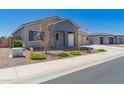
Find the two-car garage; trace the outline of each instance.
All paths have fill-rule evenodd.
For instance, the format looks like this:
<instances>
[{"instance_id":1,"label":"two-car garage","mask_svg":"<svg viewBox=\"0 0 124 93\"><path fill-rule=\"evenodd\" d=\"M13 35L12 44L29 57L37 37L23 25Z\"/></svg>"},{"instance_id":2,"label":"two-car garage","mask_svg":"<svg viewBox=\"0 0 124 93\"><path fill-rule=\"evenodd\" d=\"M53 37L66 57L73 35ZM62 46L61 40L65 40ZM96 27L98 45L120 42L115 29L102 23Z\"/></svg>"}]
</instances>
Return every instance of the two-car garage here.
<instances>
[{"instance_id":1,"label":"two-car garage","mask_svg":"<svg viewBox=\"0 0 124 93\"><path fill-rule=\"evenodd\" d=\"M99 37L99 40L100 44L115 44L115 37Z\"/></svg>"}]
</instances>

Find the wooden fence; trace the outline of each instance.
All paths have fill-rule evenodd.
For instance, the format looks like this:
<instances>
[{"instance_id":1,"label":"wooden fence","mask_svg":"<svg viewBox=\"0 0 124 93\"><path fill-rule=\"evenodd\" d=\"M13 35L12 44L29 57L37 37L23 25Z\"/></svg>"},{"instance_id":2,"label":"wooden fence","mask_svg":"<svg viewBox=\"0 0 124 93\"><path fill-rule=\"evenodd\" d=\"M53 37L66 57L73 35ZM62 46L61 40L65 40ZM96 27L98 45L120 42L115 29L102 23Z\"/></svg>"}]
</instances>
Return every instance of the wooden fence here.
<instances>
[{"instance_id":1,"label":"wooden fence","mask_svg":"<svg viewBox=\"0 0 124 93\"><path fill-rule=\"evenodd\" d=\"M0 48L6 48L11 47L11 42L13 39L14 38L10 37L5 39L0 39Z\"/></svg>"}]
</instances>

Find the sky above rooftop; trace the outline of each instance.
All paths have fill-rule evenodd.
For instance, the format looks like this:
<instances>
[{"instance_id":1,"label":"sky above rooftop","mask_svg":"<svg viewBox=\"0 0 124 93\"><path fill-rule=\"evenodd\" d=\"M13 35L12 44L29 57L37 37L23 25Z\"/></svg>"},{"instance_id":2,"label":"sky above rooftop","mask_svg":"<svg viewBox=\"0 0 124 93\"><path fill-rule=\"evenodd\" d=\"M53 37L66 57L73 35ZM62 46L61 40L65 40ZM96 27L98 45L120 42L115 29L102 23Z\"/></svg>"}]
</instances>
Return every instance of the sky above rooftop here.
<instances>
[{"instance_id":1,"label":"sky above rooftop","mask_svg":"<svg viewBox=\"0 0 124 93\"><path fill-rule=\"evenodd\" d=\"M44 9L37 10L39 9L22 10L4 10L0 9L0 36L9 36L13 32L22 24L33 21L41 19L52 16L58 16L62 18L69 18L74 21L74 22L80 26L82 31L91 32L99 32L104 33L117 34L124 35L124 10L93 10L95 9L91 10L81 9L80 10L74 9L69 10L59 9L58 10L54 9Z\"/></svg>"}]
</instances>

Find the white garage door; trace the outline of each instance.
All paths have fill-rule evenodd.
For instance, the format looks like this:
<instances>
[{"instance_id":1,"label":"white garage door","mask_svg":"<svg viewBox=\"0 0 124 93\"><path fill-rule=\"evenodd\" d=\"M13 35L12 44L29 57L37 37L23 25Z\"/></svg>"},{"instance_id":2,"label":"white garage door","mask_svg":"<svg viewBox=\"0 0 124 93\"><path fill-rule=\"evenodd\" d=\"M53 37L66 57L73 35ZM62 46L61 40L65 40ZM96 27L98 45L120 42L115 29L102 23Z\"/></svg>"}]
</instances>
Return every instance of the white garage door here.
<instances>
[{"instance_id":1,"label":"white garage door","mask_svg":"<svg viewBox=\"0 0 124 93\"><path fill-rule=\"evenodd\" d=\"M74 33L69 33L68 36L68 46L70 47L74 47Z\"/></svg>"}]
</instances>

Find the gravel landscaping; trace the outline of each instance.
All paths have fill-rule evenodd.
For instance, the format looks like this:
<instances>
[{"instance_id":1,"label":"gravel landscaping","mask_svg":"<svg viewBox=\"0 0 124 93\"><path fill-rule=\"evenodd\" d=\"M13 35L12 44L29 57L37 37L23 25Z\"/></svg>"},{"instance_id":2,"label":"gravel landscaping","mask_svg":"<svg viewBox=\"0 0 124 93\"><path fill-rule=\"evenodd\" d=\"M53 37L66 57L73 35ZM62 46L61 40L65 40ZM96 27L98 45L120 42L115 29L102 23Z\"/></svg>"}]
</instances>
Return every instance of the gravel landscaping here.
<instances>
[{"instance_id":1,"label":"gravel landscaping","mask_svg":"<svg viewBox=\"0 0 124 93\"><path fill-rule=\"evenodd\" d=\"M57 54L61 53L62 52L69 52L67 51L57 50L49 51L49 52L46 59L42 60L31 60L29 57L30 52L27 50L24 51L25 57L11 58L9 56L11 53L11 49L9 48L0 48L0 54L1 52L0 57L0 69L5 68L17 66L31 64L42 62L47 62L45 61L60 59L60 58ZM88 52L83 50L82 52L81 50L81 55L85 55L94 53L98 53L100 51L94 50L90 53L88 53ZM35 51L35 53L41 53L41 51ZM68 57L72 57L74 56L70 56Z\"/></svg>"}]
</instances>

